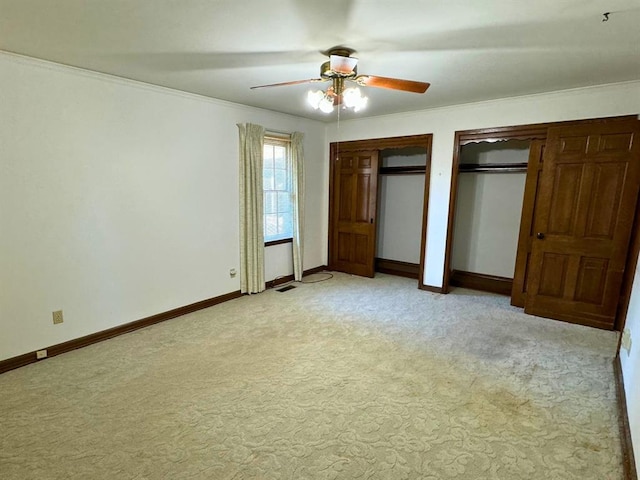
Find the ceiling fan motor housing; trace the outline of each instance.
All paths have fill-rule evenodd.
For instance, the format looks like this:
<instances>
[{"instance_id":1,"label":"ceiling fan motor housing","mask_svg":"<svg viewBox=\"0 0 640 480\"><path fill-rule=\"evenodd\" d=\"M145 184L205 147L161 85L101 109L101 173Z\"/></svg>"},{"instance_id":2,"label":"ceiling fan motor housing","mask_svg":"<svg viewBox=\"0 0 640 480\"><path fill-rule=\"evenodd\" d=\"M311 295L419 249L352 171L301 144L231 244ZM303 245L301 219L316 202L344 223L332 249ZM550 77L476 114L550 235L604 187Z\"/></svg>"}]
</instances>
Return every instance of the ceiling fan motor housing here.
<instances>
[{"instance_id":1,"label":"ceiling fan motor housing","mask_svg":"<svg viewBox=\"0 0 640 480\"><path fill-rule=\"evenodd\" d=\"M349 79L357 77L357 66L353 68L353 70L349 73L345 73L337 72L331 69L330 65L330 61L322 63L320 71L320 76L325 79L341 78L345 78Z\"/></svg>"},{"instance_id":2,"label":"ceiling fan motor housing","mask_svg":"<svg viewBox=\"0 0 640 480\"><path fill-rule=\"evenodd\" d=\"M340 96L344 90L345 79L352 80L357 76L357 66L354 67L351 72L347 73L339 72L332 70L330 64L332 63L329 60L321 65L320 75L323 79L332 81L332 86L331 93L339 99Z\"/></svg>"}]
</instances>

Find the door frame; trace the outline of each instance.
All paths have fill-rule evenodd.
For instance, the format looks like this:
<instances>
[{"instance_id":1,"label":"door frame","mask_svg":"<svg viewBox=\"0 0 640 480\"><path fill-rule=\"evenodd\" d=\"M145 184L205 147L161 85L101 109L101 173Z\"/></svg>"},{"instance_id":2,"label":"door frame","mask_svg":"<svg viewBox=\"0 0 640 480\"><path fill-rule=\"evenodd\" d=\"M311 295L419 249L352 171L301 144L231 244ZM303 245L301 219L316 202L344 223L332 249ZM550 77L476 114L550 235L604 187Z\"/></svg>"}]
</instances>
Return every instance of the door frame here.
<instances>
[{"instance_id":1,"label":"door frame","mask_svg":"<svg viewBox=\"0 0 640 480\"><path fill-rule=\"evenodd\" d=\"M424 284L424 272L429 195L432 146L433 134L422 134L418 135L377 138L343 142L330 142L329 169L329 209L328 248L328 267L332 269L332 245L334 218L332 204L334 196L334 187L333 183L334 173L334 161L335 155L342 151L347 152L374 150L380 150L392 148L421 147L426 148L426 161L424 181L422 224L422 233L420 245L420 255L418 288L426 290L430 288ZM376 209L376 217L374 221L377 226L379 209Z\"/></svg>"},{"instance_id":2,"label":"door frame","mask_svg":"<svg viewBox=\"0 0 640 480\"><path fill-rule=\"evenodd\" d=\"M442 286L442 293L449 293L451 276L451 260L453 247L454 229L460 156L462 146L472 143L487 142L496 142L512 140L546 140L547 130L551 127L562 127L616 121L638 121L638 115L621 116L565 121L467 130L455 132L450 190L447 232L445 251L445 257ZM636 265L640 252L640 195L639 197L625 267L624 277L618 307L614 329L621 331L624 327Z\"/></svg>"}]
</instances>

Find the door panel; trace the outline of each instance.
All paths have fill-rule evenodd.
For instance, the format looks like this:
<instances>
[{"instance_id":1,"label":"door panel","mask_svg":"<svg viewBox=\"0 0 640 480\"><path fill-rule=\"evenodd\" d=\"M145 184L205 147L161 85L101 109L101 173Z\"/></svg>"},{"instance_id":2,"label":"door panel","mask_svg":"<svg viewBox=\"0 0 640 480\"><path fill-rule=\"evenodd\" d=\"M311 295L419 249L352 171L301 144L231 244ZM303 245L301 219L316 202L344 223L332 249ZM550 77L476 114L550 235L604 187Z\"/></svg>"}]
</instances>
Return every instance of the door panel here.
<instances>
[{"instance_id":1,"label":"door panel","mask_svg":"<svg viewBox=\"0 0 640 480\"><path fill-rule=\"evenodd\" d=\"M631 150L634 139L634 134L625 132L620 134L606 134L601 136L599 140L600 142L599 150L606 153L624 153Z\"/></svg>"},{"instance_id":2,"label":"door panel","mask_svg":"<svg viewBox=\"0 0 640 480\"><path fill-rule=\"evenodd\" d=\"M587 224L585 233L585 237L598 238L613 238L615 228L616 214L620 205L621 191L626 173L626 165L620 164L614 165L599 165L595 166L593 191Z\"/></svg>"},{"instance_id":3,"label":"door panel","mask_svg":"<svg viewBox=\"0 0 640 480\"><path fill-rule=\"evenodd\" d=\"M559 165L557 169L555 180L552 189L552 194L547 231L548 234L552 234L565 235L573 232L576 219L577 203L578 205L581 182L583 175L583 165L578 164L576 165Z\"/></svg>"},{"instance_id":4,"label":"door panel","mask_svg":"<svg viewBox=\"0 0 640 480\"><path fill-rule=\"evenodd\" d=\"M572 322L608 328L613 327L634 216L640 178L640 151L638 139L640 121L606 123L569 127L550 128L545 150L534 219L535 231L529 266L529 274L525 306L525 312Z\"/></svg>"},{"instance_id":5,"label":"door panel","mask_svg":"<svg viewBox=\"0 0 640 480\"><path fill-rule=\"evenodd\" d=\"M356 205L356 215L355 221L359 223L369 223L370 219L372 218L370 210L370 201L371 191L370 187L371 177L371 173L357 174L357 187L355 203Z\"/></svg>"},{"instance_id":6,"label":"door panel","mask_svg":"<svg viewBox=\"0 0 640 480\"><path fill-rule=\"evenodd\" d=\"M334 164L333 197L331 203L334 212L332 230L330 267L335 270L370 277L374 276L376 199L377 185L378 151L361 151L359 152L342 152L333 159Z\"/></svg>"},{"instance_id":7,"label":"door panel","mask_svg":"<svg viewBox=\"0 0 640 480\"><path fill-rule=\"evenodd\" d=\"M351 240L352 234L344 232L338 232L337 237L337 248L335 249L336 255L336 260L339 262L349 262L351 254Z\"/></svg>"},{"instance_id":8,"label":"door panel","mask_svg":"<svg viewBox=\"0 0 640 480\"><path fill-rule=\"evenodd\" d=\"M368 253L367 249L368 243L368 239L367 235L360 235L356 234L354 237L353 244L354 248L353 255L353 262L360 266L366 267L368 262Z\"/></svg>"},{"instance_id":9,"label":"door panel","mask_svg":"<svg viewBox=\"0 0 640 480\"><path fill-rule=\"evenodd\" d=\"M542 255L541 266L541 283L540 294L550 297L562 298L564 292L565 282L569 259L567 255L563 255L552 253L546 253Z\"/></svg>"},{"instance_id":10,"label":"door panel","mask_svg":"<svg viewBox=\"0 0 640 480\"><path fill-rule=\"evenodd\" d=\"M353 186L351 180L351 172L346 173L340 172L339 189L340 189L338 198L343 199L351 199ZM352 210L353 206L351 201L343 201L338 204L339 206L338 222L347 222L351 221L352 215Z\"/></svg>"},{"instance_id":11,"label":"door panel","mask_svg":"<svg viewBox=\"0 0 640 480\"><path fill-rule=\"evenodd\" d=\"M608 260L601 258L592 258L584 257L580 259L576 288L576 300L588 303L599 304L603 302L603 297L605 289L606 277L606 273L608 269Z\"/></svg>"}]
</instances>

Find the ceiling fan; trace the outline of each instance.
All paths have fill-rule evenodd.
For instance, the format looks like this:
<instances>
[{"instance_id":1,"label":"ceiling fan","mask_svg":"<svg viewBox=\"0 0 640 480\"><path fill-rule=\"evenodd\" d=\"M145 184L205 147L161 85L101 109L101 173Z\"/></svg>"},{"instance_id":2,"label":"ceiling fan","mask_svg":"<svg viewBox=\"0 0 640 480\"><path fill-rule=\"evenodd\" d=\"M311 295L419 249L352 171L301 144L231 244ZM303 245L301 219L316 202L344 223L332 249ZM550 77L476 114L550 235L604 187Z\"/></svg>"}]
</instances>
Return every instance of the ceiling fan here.
<instances>
[{"instance_id":1,"label":"ceiling fan","mask_svg":"<svg viewBox=\"0 0 640 480\"><path fill-rule=\"evenodd\" d=\"M320 78L302 80L255 86L250 89L295 85L309 83L332 82L326 91L310 91L308 95L308 101L315 108L327 113L332 112L335 105L342 105L348 108L353 108L356 112L366 106L367 97L362 96L358 88L353 87L345 88L345 81L352 82L359 86L381 88L418 93L424 93L430 85L429 83L393 78L368 75L358 75L357 70L358 59L351 56L356 51L346 47L335 47L324 53L329 57L329 61L322 63L320 70Z\"/></svg>"}]
</instances>

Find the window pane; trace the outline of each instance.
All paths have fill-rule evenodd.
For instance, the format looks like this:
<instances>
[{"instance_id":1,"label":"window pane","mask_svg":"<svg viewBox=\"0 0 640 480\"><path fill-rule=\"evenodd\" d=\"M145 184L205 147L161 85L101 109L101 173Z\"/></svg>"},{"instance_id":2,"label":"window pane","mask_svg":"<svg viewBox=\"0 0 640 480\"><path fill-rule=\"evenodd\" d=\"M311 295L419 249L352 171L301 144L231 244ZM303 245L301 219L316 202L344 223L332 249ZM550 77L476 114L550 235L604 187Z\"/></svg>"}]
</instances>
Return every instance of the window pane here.
<instances>
[{"instance_id":1,"label":"window pane","mask_svg":"<svg viewBox=\"0 0 640 480\"><path fill-rule=\"evenodd\" d=\"M288 236L292 236L292 217L290 213L278 214L278 229L281 234Z\"/></svg>"},{"instance_id":2,"label":"window pane","mask_svg":"<svg viewBox=\"0 0 640 480\"><path fill-rule=\"evenodd\" d=\"M277 193L270 191L265 191L264 202L264 213L267 214L277 213Z\"/></svg>"},{"instance_id":3,"label":"window pane","mask_svg":"<svg viewBox=\"0 0 640 480\"><path fill-rule=\"evenodd\" d=\"M277 192L277 205L278 209L277 212L280 213L287 212L291 212L291 194L288 192Z\"/></svg>"},{"instance_id":4,"label":"window pane","mask_svg":"<svg viewBox=\"0 0 640 480\"><path fill-rule=\"evenodd\" d=\"M278 216L274 214L265 214L265 227L264 236L266 237L273 236L277 235L278 231Z\"/></svg>"},{"instance_id":5,"label":"window pane","mask_svg":"<svg viewBox=\"0 0 640 480\"><path fill-rule=\"evenodd\" d=\"M273 155L275 158L275 168L287 169L286 155L286 151L285 147L280 146L276 146L274 149Z\"/></svg>"},{"instance_id":6,"label":"window pane","mask_svg":"<svg viewBox=\"0 0 640 480\"><path fill-rule=\"evenodd\" d=\"M264 145L263 150L263 163L264 168L273 168L273 161L274 151L273 146L269 145Z\"/></svg>"},{"instance_id":7,"label":"window pane","mask_svg":"<svg viewBox=\"0 0 640 480\"><path fill-rule=\"evenodd\" d=\"M288 182L288 178L287 171L282 169L275 169L275 190L289 190Z\"/></svg>"},{"instance_id":8,"label":"window pane","mask_svg":"<svg viewBox=\"0 0 640 480\"><path fill-rule=\"evenodd\" d=\"M274 174L274 170L269 168L264 168L263 171L263 190L273 190L275 189Z\"/></svg>"}]
</instances>

